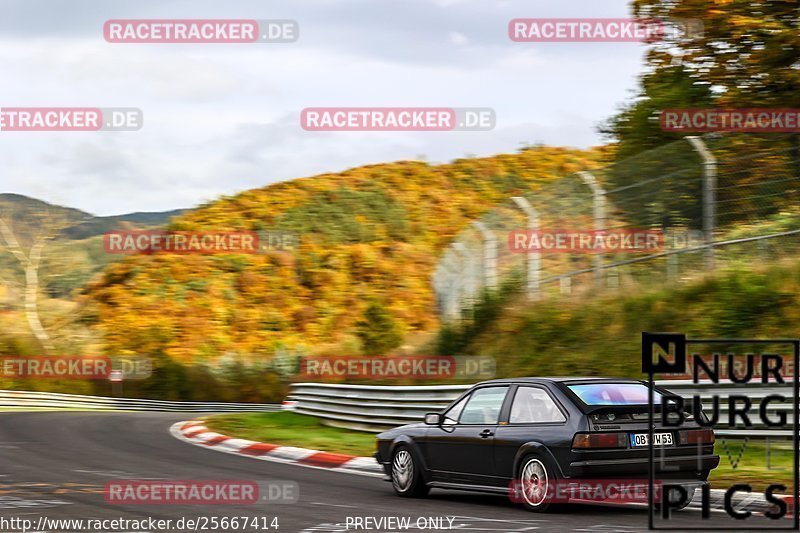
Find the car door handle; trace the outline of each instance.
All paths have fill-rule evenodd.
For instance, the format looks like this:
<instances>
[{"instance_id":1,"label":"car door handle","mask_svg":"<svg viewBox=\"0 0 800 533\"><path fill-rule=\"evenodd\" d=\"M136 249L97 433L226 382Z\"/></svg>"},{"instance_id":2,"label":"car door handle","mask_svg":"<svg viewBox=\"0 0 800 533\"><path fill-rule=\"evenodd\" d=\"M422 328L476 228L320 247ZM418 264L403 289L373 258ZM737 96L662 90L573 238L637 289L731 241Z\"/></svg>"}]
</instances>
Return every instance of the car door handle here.
<instances>
[{"instance_id":1,"label":"car door handle","mask_svg":"<svg viewBox=\"0 0 800 533\"><path fill-rule=\"evenodd\" d=\"M494 435L494 432L489 429L485 429L480 433L480 437L482 438L486 438L490 437Z\"/></svg>"}]
</instances>

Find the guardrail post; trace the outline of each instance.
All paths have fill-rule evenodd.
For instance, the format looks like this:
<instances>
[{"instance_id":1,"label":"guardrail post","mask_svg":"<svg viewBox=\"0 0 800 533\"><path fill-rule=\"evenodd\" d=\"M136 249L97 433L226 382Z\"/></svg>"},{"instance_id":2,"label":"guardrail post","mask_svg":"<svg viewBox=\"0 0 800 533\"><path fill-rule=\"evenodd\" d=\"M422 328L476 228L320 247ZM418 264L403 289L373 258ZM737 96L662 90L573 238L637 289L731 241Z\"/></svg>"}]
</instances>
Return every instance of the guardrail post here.
<instances>
[{"instance_id":1,"label":"guardrail post","mask_svg":"<svg viewBox=\"0 0 800 533\"><path fill-rule=\"evenodd\" d=\"M541 256L541 252L537 249L536 251L527 253L526 261L527 265L527 294L530 299L534 300L538 300L540 296ZM528 222L527 228L532 231L536 231L540 229L540 218L538 212L525 197L512 197L512 201L525 213Z\"/></svg>"},{"instance_id":2,"label":"guardrail post","mask_svg":"<svg viewBox=\"0 0 800 533\"><path fill-rule=\"evenodd\" d=\"M483 268L485 287L489 290L494 290L497 286L497 257L498 253L497 246L498 246L497 239L493 231L491 231L485 223L479 221L475 221L471 223L482 235L484 247Z\"/></svg>"},{"instance_id":3,"label":"guardrail post","mask_svg":"<svg viewBox=\"0 0 800 533\"><path fill-rule=\"evenodd\" d=\"M694 136L688 136L687 139L698 154L702 157L704 164L703 197L703 230L706 247L705 252L706 269L713 270L715 266L715 250L713 246L714 238L716 213L715 215L717 168L717 161L700 137Z\"/></svg>"},{"instance_id":4,"label":"guardrail post","mask_svg":"<svg viewBox=\"0 0 800 533\"><path fill-rule=\"evenodd\" d=\"M606 195L605 191L599 184L594 176L587 171L577 172L584 182L591 188L593 197L593 204L594 226L595 231L601 231L605 230L606 211ZM603 254L597 253L594 258L595 268L595 283L598 287L602 286L602 281L603 275L602 271L603 261Z\"/></svg>"}]
</instances>

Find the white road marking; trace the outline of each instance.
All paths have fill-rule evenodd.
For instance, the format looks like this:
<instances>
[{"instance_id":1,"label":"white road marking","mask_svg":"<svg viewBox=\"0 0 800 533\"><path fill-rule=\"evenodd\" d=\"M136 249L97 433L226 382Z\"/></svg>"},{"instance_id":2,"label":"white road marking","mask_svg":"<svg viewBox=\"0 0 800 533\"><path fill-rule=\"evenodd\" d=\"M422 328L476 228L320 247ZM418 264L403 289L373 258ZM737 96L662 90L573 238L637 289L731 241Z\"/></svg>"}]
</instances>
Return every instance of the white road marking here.
<instances>
[{"instance_id":1,"label":"white road marking","mask_svg":"<svg viewBox=\"0 0 800 533\"><path fill-rule=\"evenodd\" d=\"M165 480L168 478L160 477L149 477L130 472L109 470L110 471L95 470L73 469L73 472L92 474L101 477L106 477L115 479L134 480Z\"/></svg>"},{"instance_id":2,"label":"white road marking","mask_svg":"<svg viewBox=\"0 0 800 533\"><path fill-rule=\"evenodd\" d=\"M329 506L333 507L350 508L359 508L356 506L347 505L341 504L334 504L318 502L312 502L311 505Z\"/></svg>"},{"instance_id":3,"label":"white road marking","mask_svg":"<svg viewBox=\"0 0 800 533\"><path fill-rule=\"evenodd\" d=\"M71 505L71 502L60 500L49 500L39 499L35 500L18 498L11 496L0 496L0 509L11 509L37 507L53 507L61 505Z\"/></svg>"}]
</instances>

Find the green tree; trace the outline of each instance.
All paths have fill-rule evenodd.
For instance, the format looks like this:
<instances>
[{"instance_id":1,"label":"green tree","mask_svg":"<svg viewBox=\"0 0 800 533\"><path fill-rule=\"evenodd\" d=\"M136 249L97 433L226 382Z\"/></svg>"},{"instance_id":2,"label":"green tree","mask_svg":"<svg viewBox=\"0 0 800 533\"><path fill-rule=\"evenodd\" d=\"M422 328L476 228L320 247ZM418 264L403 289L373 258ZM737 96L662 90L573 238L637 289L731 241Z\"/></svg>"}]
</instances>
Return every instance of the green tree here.
<instances>
[{"instance_id":1,"label":"green tree","mask_svg":"<svg viewBox=\"0 0 800 533\"><path fill-rule=\"evenodd\" d=\"M606 136L619 142L616 154L617 160L624 160L643 151L653 149L681 138L685 134L663 131L658 124L661 110L668 108L677 108L710 107L713 102L712 95L708 85L698 84L680 64L649 72L641 77L641 88L632 102L622 106L619 113L600 126L600 131ZM629 185L621 181L617 186Z\"/></svg>"},{"instance_id":2,"label":"green tree","mask_svg":"<svg viewBox=\"0 0 800 533\"><path fill-rule=\"evenodd\" d=\"M363 320L358 322L356 332L357 336L361 339L364 352L368 354L381 354L386 352L399 345L403 338L395 321L390 313L385 306L377 302L372 302L365 311Z\"/></svg>"},{"instance_id":3,"label":"green tree","mask_svg":"<svg viewBox=\"0 0 800 533\"><path fill-rule=\"evenodd\" d=\"M742 107L797 107L800 103L800 15L797 2L784 0L757 0L746 2L730 0L703 1L691 0L633 0L633 13L637 18L663 20L702 21L702 31L697 26L690 32L666 32L665 36L650 44L646 56L645 72L640 79L640 89L633 102L625 106L602 127L602 131L620 143L619 159L675 138L675 134L666 134L659 129L659 110L669 107L735 106Z\"/></svg>"},{"instance_id":4,"label":"green tree","mask_svg":"<svg viewBox=\"0 0 800 533\"><path fill-rule=\"evenodd\" d=\"M666 32L665 36L649 44L639 90L633 99L599 129L618 144L617 163L607 177L611 188L626 187L643 179L641 168L651 169L648 177L672 175L683 180L673 192L667 182L658 183L664 197L676 195L675 191L688 191L690 200L698 191L690 188L700 180L695 154L682 143L649 154L645 151L693 133L663 132L659 122L661 110L672 108L754 108L758 107L797 108L800 104L800 14L797 1L777 0L716 0L712 2L695 0L633 0L633 16L642 19L697 21L703 25L689 24L690 32ZM791 178L800 175L800 138L796 133L785 136L774 134L761 136L747 134L726 136L707 142L719 160L719 173L726 188L718 191L717 198L725 208L718 223L737 223L746 218L760 219L797 200L798 193ZM678 205L656 207L666 221L697 225L697 203L681 198ZM630 188L620 194L634 204L639 204L641 213L650 207L642 204L641 190Z\"/></svg>"}]
</instances>

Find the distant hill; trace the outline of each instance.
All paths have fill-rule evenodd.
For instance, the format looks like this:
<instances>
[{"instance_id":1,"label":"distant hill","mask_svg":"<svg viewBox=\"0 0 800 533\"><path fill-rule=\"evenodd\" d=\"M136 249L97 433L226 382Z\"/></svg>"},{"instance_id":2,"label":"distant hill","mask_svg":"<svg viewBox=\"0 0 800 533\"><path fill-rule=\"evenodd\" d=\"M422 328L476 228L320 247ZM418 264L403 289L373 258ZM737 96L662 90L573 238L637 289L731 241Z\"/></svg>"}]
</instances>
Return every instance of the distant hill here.
<instances>
[{"instance_id":1,"label":"distant hill","mask_svg":"<svg viewBox=\"0 0 800 533\"><path fill-rule=\"evenodd\" d=\"M76 224L93 216L81 210L52 204L22 195L10 193L1 193L0 198L0 219L4 220L14 231L18 240L25 246L27 240L35 236L42 227L43 218L58 219L60 224L68 225Z\"/></svg>"},{"instance_id":2,"label":"distant hill","mask_svg":"<svg viewBox=\"0 0 800 533\"><path fill-rule=\"evenodd\" d=\"M113 216L97 216L93 217L87 221L71 227L64 231L65 236L72 239L83 239L103 234L106 232L126 226L132 226L140 228L147 227L159 227L167 225L170 219L181 215L187 210L172 210L163 212L137 212Z\"/></svg>"},{"instance_id":3,"label":"distant hill","mask_svg":"<svg viewBox=\"0 0 800 533\"><path fill-rule=\"evenodd\" d=\"M61 232L62 239L80 240L99 235L112 230L117 229L127 224L137 227L159 227L167 224L170 218L183 214L186 210L174 210L162 212L137 212L112 216L96 216L78 209L56 205L22 195L11 193L0 193L0 217L10 216L13 225L28 225L34 216L44 213L52 215L58 215L74 223Z\"/></svg>"},{"instance_id":4,"label":"distant hill","mask_svg":"<svg viewBox=\"0 0 800 533\"><path fill-rule=\"evenodd\" d=\"M93 215L78 209L56 205L19 194L3 193L0 197L0 219L6 222L26 254L35 239L45 233L52 224L61 229L55 233L55 238L45 246L39 275L42 290L51 298L71 299L75 290L81 287L108 264L121 258L104 253L103 249L102 234L108 231L131 226L139 228L158 227L166 225L172 217L184 214L186 210L175 210L164 212L141 212L105 217ZM0 310L16 308L24 275L19 263L12 254L3 250L4 240L0 237L0 284L6 297L0 299Z\"/></svg>"},{"instance_id":5,"label":"distant hill","mask_svg":"<svg viewBox=\"0 0 800 533\"><path fill-rule=\"evenodd\" d=\"M103 340L107 353L152 353L184 363L239 356L266 360L282 347L335 354L386 352L413 333L433 330L438 324L430 278L441 250L468 224L499 202L581 169L597 166L605 152L536 146L514 153L485 158L461 159L441 166L412 161L365 166L342 172L283 182L212 201L171 221L170 228L177 230L281 230L298 232L301 242L294 252L272 252L262 255L176 255L160 254L129 257L109 265L101 278L84 289L86 320Z\"/></svg>"}]
</instances>

